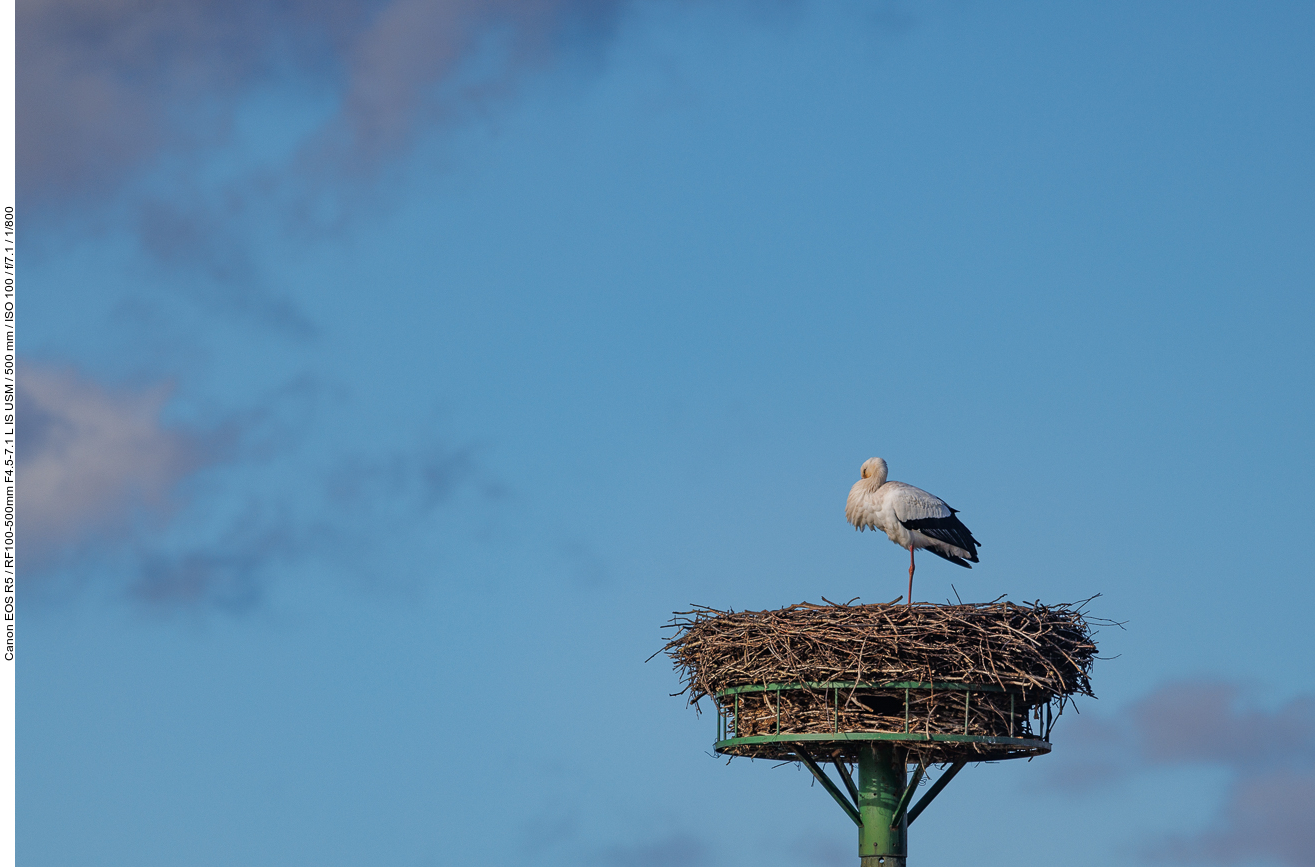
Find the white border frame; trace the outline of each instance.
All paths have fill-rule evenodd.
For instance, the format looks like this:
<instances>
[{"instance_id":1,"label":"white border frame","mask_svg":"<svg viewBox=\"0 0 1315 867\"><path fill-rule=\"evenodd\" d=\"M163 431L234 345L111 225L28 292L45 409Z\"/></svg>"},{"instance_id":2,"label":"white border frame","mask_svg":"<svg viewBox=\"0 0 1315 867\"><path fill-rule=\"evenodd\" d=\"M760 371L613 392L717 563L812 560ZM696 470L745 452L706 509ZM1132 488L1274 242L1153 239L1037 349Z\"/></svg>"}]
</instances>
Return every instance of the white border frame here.
<instances>
[{"instance_id":1,"label":"white border frame","mask_svg":"<svg viewBox=\"0 0 1315 867\"><path fill-rule=\"evenodd\" d=\"M15 239L16 175L15 170L16 0L0 0L0 245L3 249L3 304L6 314L0 322L0 333L5 337L3 384L4 397L0 435L4 447L2 480L3 501L6 505L4 520L3 565L0 569L5 630L0 631L0 671L0 867L12 867L16 862L16 761L16 666L14 645L15 613L15 402L15 383L14 332L16 321Z\"/></svg>"}]
</instances>

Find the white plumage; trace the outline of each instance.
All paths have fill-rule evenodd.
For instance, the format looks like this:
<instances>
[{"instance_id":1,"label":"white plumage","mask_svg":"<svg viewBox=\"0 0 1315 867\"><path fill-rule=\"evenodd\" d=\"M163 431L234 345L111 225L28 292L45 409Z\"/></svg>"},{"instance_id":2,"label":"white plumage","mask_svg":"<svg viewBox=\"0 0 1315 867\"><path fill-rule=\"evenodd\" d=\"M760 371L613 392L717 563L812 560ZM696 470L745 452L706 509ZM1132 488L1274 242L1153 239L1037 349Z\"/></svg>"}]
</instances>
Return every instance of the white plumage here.
<instances>
[{"instance_id":1,"label":"white plumage","mask_svg":"<svg viewBox=\"0 0 1315 867\"><path fill-rule=\"evenodd\" d=\"M859 530L871 528L885 532L891 541L910 551L909 594L907 601L911 604L912 582L914 571L914 551L920 547L954 563L971 569L970 562L979 562L977 551L978 542L969 530L956 516L956 511L939 498L923 490L901 482L887 481L888 467L882 458L872 458L862 463L860 480L852 487L846 503L846 518Z\"/></svg>"}]
</instances>

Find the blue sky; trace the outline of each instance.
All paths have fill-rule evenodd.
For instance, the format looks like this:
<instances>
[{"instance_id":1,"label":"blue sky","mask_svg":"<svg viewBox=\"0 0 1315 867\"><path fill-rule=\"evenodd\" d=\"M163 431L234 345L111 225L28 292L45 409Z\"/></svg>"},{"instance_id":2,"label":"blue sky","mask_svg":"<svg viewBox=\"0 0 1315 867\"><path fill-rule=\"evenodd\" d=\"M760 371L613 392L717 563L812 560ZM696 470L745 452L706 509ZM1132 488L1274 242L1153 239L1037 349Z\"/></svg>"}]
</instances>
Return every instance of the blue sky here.
<instances>
[{"instance_id":1,"label":"blue sky","mask_svg":"<svg viewBox=\"0 0 1315 867\"><path fill-rule=\"evenodd\" d=\"M1127 626L1103 632L1093 700L1057 727L1053 755L963 773L911 831L917 864L1063 859L1067 863L1310 865L1315 844L1305 818L1315 794L1315 685L1309 665L1312 373L1315 12L1300 4L1146 4L453 2L138 4L35 0L19 6L24 566L19 725L19 857L31 865L417 864L822 865L853 862L850 823L796 768L709 758L714 721L684 707L659 648L670 612L697 603L743 610L825 598L888 601L904 592L903 551L845 524L842 502L866 457L948 500L985 545L971 574L925 557L914 591L922 599L1071 601L1100 593L1091 610Z\"/></svg>"}]
</instances>

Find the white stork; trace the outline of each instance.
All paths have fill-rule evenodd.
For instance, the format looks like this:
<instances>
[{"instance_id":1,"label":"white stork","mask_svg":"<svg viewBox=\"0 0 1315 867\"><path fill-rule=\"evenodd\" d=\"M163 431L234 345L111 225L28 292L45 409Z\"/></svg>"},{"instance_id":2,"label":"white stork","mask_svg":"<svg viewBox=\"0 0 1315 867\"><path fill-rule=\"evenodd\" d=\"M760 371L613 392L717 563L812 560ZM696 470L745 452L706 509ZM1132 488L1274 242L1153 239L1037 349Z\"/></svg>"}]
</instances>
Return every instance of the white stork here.
<instances>
[{"instance_id":1,"label":"white stork","mask_svg":"<svg viewBox=\"0 0 1315 867\"><path fill-rule=\"evenodd\" d=\"M909 588L907 604L911 604L915 549L923 548L953 563L971 569L970 562L979 562L977 551L978 542L967 527L956 517L956 511L939 498L923 490L901 482L887 481L888 467L884 459L873 457L864 462L861 468L861 479L853 485L846 502L846 519L859 530L872 528L884 531L890 540L910 551Z\"/></svg>"}]
</instances>

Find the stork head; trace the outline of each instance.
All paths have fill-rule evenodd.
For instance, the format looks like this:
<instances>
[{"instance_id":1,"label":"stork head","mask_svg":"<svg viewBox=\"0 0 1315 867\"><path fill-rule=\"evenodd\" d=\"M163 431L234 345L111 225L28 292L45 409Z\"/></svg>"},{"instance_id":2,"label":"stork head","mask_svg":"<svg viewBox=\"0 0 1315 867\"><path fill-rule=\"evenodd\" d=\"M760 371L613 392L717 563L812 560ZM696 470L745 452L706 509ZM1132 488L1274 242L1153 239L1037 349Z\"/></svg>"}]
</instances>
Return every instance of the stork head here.
<instances>
[{"instance_id":1,"label":"stork head","mask_svg":"<svg viewBox=\"0 0 1315 867\"><path fill-rule=\"evenodd\" d=\"M864 462L861 467L861 477L864 479L875 479L875 485L878 487L886 482L888 474L888 468L884 459L877 457L873 457Z\"/></svg>"}]
</instances>

